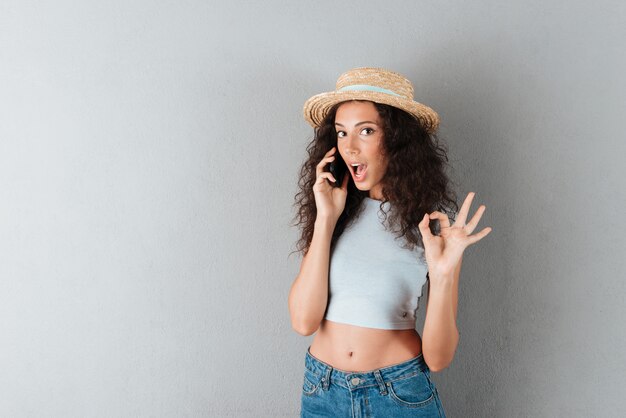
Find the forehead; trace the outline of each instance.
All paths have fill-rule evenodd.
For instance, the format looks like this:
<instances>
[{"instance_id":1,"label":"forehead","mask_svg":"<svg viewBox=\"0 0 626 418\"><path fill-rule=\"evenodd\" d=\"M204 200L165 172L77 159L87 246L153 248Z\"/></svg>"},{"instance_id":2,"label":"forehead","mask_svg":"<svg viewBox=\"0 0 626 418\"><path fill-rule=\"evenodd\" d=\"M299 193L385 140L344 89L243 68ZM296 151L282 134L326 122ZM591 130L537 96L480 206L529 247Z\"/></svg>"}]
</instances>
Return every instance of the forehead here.
<instances>
[{"instance_id":1,"label":"forehead","mask_svg":"<svg viewBox=\"0 0 626 418\"><path fill-rule=\"evenodd\" d=\"M355 120L358 119L359 121L364 120L379 121L379 114L373 102L353 100L341 103L337 109L335 117L335 121L341 123L341 121Z\"/></svg>"}]
</instances>

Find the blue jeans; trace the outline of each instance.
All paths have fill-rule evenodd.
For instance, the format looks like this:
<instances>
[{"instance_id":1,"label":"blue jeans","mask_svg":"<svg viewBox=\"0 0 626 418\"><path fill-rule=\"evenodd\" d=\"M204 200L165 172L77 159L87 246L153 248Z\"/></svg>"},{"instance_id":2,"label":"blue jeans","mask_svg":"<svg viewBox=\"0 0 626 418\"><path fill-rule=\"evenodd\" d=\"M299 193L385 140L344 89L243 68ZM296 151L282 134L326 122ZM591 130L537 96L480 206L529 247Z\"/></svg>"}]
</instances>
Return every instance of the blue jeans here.
<instances>
[{"instance_id":1,"label":"blue jeans","mask_svg":"<svg viewBox=\"0 0 626 418\"><path fill-rule=\"evenodd\" d=\"M343 418L352 418L371 417L375 418L398 417L446 417L434 382L430 378L430 371L421 354L404 362L378 369L362 372L351 372L337 369L313 356L308 347L305 358L305 366L301 400L301 418L326 417Z\"/></svg>"}]
</instances>

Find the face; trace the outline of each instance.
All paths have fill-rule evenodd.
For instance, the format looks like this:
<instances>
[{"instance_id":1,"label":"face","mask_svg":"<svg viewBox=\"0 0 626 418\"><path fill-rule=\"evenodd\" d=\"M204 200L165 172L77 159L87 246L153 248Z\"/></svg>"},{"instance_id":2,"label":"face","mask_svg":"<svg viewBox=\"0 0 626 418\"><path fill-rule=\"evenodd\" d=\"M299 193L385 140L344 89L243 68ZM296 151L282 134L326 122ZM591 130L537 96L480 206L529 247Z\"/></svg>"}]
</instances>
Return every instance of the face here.
<instances>
[{"instance_id":1,"label":"face","mask_svg":"<svg viewBox=\"0 0 626 418\"><path fill-rule=\"evenodd\" d=\"M387 169L387 159L382 154L383 129L379 115L373 103L368 101L349 101L341 104L336 111L335 122L335 128L337 132L337 147L341 156L347 164L353 180L359 190L365 191L369 190L369 197L382 201L382 186L381 181ZM352 165L357 163L362 166L358 167Z\"/></svg>"}]
</instances>

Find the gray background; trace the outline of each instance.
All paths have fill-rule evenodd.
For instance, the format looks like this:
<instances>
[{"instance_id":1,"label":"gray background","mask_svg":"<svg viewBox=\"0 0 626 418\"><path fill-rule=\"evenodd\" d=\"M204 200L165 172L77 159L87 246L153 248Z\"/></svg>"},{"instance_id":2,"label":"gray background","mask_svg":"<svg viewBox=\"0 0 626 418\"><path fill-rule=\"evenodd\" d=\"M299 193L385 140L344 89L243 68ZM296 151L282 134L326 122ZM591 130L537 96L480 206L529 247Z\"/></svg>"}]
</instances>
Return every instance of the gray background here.
<instances>
[{"instance_id":1,"label":"gray background","mask_svg":"<svg viewBox=\"0 0 626 418\"><path fill-rule=\"evenodd\" d=\"M434 375L448 417L619 417L626 409L624 262L624 121L626 114L626 5L617 1L467 1L429 2L342 2L58 1L54 3L2 1L0 11L0 417L293 417L298 415L304 356L311 339L292 332L287 306L288 290L299 269L300 256L292 254L298 231L291 226L298 171L313 131L302 118L301 106L310 95L333 89L339 73L357 66L383 66L405 74L416 86L416 99L432 106L442 115L441 136L448 144L461 201L468 191L477 192L471 213L482 203L488 207L479 227L492 226L492 234L466 251L460 285L459 316L460 343L452 366Z\"/></svg>"}]
</instances>

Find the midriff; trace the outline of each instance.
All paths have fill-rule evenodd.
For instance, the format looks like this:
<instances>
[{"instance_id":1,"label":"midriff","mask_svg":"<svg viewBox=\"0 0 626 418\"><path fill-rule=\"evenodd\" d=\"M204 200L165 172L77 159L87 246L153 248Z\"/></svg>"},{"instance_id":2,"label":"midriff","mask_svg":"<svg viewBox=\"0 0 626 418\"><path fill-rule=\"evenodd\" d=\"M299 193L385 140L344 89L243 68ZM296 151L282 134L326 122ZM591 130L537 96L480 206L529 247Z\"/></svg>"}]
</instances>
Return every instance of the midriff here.
<instances>
[{"instance_id":1,"label":"midriff","mask_svg":"<svg viewBox=\"0 0 626 418\"><path fill-rule=\"evenodd\" d=\"M422 344L420 335L415 329L393 330L370 328L334 322L323 318L320 326L315 334L309 350L313 356L337 369L347 372L364 372L397 364L413 358L420 354Z\"/></svg>"}]
</instances>

